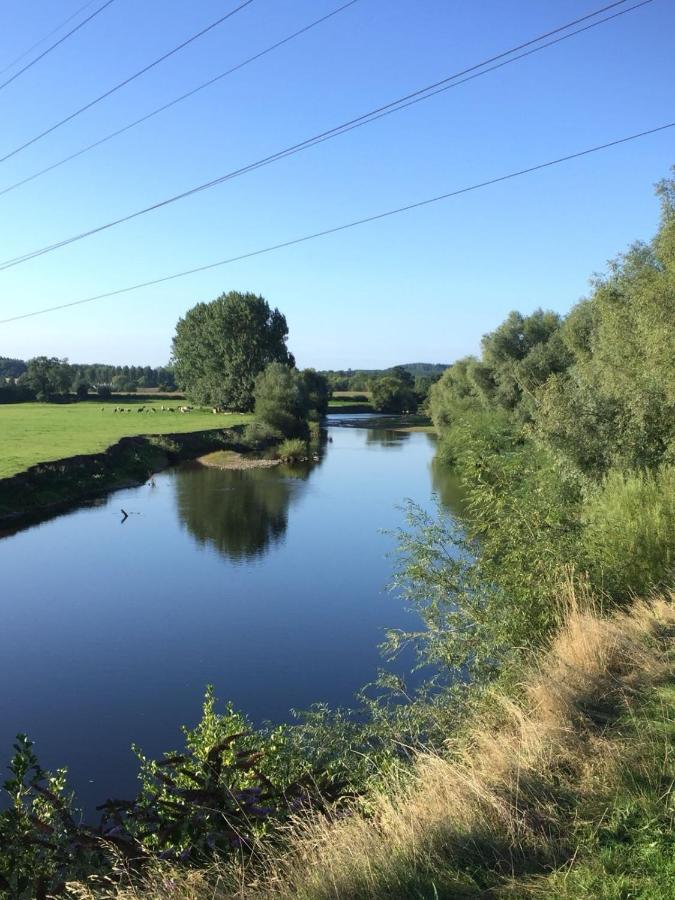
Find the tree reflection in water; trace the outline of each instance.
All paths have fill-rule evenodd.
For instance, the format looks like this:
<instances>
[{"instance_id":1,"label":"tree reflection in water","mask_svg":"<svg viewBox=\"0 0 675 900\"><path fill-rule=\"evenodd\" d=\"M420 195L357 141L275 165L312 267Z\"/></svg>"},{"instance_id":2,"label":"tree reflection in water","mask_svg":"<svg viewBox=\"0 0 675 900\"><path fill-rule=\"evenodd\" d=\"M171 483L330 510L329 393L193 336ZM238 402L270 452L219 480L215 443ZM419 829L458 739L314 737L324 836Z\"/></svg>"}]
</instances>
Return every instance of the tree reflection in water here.
<instances>
[{"instance_id":1,"label":"tree reflection in water","mask_svg":"<svg viewBox=\"0 0 675 900\"><path fill-rule=\"evenodd\" d=\"M461 520L462 515L466 510L466 496L459 477L450 466L437 457L434 457L430 464L433 490L444 509L455 517Z\"/></svg>"},{"instance_id":2,"label":"tree reflection in water","mask_svg":"<svg viewBox=\"0 0 675 900\"><path fill-rule=\"evenodd\" d=\"M366 431L366 444L400 449L403 445L410 437L410 432L397 431L389 429L373 428Z\"/></svg>"},{"instance_id":3,"label":"tree reflection in water","mask_svg":"<svg viewBox=\"0 0 675 900\"><path fill-rule=\"evenodd\" d=\"M282 541L287 528L289 506L302 494L305 483L313 467L308 465L240 470L225 470L193 464L178 470L176 480L176 502L180 520L200 544L212 546L228 559L242 561L262 556L269 548Z\"/></svg>"}]
</instances>

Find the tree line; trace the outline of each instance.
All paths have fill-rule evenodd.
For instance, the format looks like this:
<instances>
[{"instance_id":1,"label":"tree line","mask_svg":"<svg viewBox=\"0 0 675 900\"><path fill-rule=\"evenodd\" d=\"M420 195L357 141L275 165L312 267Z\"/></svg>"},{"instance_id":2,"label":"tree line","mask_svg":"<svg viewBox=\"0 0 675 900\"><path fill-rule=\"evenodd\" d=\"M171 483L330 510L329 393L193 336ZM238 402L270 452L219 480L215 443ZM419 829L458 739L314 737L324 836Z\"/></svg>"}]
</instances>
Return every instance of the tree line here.
<instances>
[{"instance_id":1,"label":"tree line","mask_svg":"<svg viewBox=\"0 0 675 900\"><path fill-rule=\"evenodd\" d=\"M102 397L110 396L110 392L133 393L147 389L158 389L164 391L174 391L177 386L172 366L118 366L103 364L74 364L65 359L43 356L38 356L27 361L0 357L0 402L22 402L27 400L58 401L73 395L84 400L92 391Z\"/></svg>"},{"instance_id":2,"label":"tree line","mask_svg":"<svg viewBox=\"0 0 675 900\"><path fill-rule=\"evenodd\" d=\"M392 652L409 638L416 641L425 661L437 664L453 680L460 671L478 684L507 670L515 654L544 642L559 621L561 602L572 586L579 596L593 595L604 609L673 585L675 558L675 178L656 186L661 203L660 225L653 241L636 243L610 263L606 275L593 279L591 293L564 316L539 309L527 316L513 311L499 327L484 336L480 354L456 361L430 390L428 406L440 438L439 464L452 467L462 481L466 500L461 534L444 520L410 508L409 529L402 533L399 584L428 627L414 636L392 635Z\"/></svg>"},{"instance_id":3,"label":"tree line","mask_svg":"<svg viewBox=\"0 0 675 900\"><path fill-rule=\"evenodd\" d=\"M335 370L321 370L328 380L331 391L350 392L368 391L372 382L391 373L393 368L405 370L415 380L422 378L430 378L434 380L441 376L449 364L419 363L408 363L387 369L357 369Z\"/></svg>"}]
</instances>

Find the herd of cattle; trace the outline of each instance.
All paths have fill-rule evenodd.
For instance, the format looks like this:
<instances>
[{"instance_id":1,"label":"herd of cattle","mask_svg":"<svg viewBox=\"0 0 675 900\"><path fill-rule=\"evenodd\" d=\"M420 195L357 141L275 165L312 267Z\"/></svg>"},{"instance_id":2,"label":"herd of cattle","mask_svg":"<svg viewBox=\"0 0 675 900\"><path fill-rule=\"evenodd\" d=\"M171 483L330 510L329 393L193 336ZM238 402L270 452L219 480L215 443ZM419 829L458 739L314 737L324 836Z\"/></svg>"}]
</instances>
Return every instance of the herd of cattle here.
<instances>
[{"instance_id":1,"label":"herd of cattle","mask_svg":"<svg viewBox=\"0 0 675 900\"><path fill-rule=\"evenodd\" d=\"M134 411L138 413L154 413L161 412L176 413L174 412L187 413L193 411L194 407L190 406L169 407L162 405L159 409L156 407L142 406L133 408L119 407L114 407L112 413L130 413ZM221 414L225 412L223 409L215 407L211 409L213 414ZM101 412L105 412L106 407L101 407Z\"/></svg>"},{"instance_id":2,"label":"herd of cattle","mask_svg":"<svg viewBox=\"0 0 675 900\"><path fill-rule=\"evenodd\" d=\"M155 407L144 406L136 407L135 410L138 413L150 413L165 412L174 413L176 412L187 413L191 411L195 408L191 406L169 407L163 405L158 409ZM115 413L130 413L134 411L134 408L116 407L111 410ZM212 411L216 413L220 411L214 408ZM106 408L101 406L101 411L104 412Z\"/></svg>"}]
</instances>

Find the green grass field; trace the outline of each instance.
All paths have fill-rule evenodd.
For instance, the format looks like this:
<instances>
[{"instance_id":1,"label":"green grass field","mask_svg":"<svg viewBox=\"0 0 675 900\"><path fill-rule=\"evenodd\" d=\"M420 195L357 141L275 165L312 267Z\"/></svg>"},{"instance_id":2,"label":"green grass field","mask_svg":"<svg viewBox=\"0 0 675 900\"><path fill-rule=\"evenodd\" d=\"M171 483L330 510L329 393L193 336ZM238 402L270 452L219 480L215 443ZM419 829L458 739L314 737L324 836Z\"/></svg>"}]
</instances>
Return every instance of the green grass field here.
<instances>
[{"instance_id":1,"label":"green grass field","mask_svg":"<svg viewBox=\"0 0 675 900\"><path fill-rule=\"evenodd\" d=\"M91 401L69 404L24 403L0 405L0 478L8 477L37 463L83 454L100 452L118 441L121 437L143 434L181 433L226 427L251 421L253 416L245 414L213 414L210 409L196 409L186 414L176 411L187 401L159 398L155 401ZM157 409L155 413L137 412L140 407ZM114 413L116 406L132 412ZM172 412L161 411L162 405L177 410Z\"/></svg>"},{"instance_id":2,"label":"green grass field","mask_svg":"<svg viewBox=\"0 0 675 900\"><path fill-rule=\"evenodd\" d=\"M372 396L370 392L366 391L361 391L357 392L351 391L334 391L329 402L329 411L338 411L343 407L363 406L365 411L369 407L372 407Z\"/></svg>"}]
</instances>

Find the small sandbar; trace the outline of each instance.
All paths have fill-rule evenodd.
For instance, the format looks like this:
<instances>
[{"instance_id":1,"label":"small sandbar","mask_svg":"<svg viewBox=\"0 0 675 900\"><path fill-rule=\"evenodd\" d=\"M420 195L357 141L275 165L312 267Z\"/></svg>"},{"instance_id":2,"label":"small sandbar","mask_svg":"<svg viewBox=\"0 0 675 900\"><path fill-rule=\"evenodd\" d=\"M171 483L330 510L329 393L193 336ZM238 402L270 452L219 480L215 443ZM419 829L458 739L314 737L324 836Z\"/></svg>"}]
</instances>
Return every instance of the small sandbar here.
<instances>
[{"instance_id":1,"label":"small sandbar","mask_svg":"<svg viewBox=\"0 0 675 900\"><path fill-rule=\"evenodd\" d=\"M281 462L277 459L269 459L257 457L249 455L245 455L232 451L222 450L224 451L216 451L202 456L197 459L197 462L205 466L215 468L233 470L241 470L259 468L268 468L276 466Z\"/></svg>"}]
</instances>

